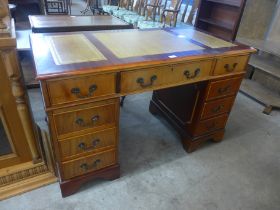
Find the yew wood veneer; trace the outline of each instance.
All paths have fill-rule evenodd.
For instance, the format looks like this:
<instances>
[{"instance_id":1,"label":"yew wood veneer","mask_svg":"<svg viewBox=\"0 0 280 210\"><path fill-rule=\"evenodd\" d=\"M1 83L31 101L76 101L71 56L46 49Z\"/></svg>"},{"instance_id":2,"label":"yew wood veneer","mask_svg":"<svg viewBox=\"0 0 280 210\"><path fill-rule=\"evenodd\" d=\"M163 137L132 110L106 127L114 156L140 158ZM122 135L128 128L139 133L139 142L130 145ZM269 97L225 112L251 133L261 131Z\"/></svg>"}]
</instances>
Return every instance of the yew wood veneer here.
<instances>
[{"instance_id":1,"label":"yew wood veneer","mask_svg":"<svg viewBox=\"0 0 280 210\"><path fill-rule=\"evenodd\" d=\"M37 78L40 82L49 124L60 183L62 195L67 196L78 190L81 184L96 178L114 179L120 176L118 157L119 109L119 98L124 95L153 91L153 95L149 109L152 114L160 114L167 119L182 136L182 143L187 152L191 152L207 140L221 141L223 137L225 126L245 71L250 54L256 51L252 48L235 43L230 43L191 29L183 30L126 30L40 34L31 34L31 41L32 49L37 72Z\"/></svg>"}]
</instances>

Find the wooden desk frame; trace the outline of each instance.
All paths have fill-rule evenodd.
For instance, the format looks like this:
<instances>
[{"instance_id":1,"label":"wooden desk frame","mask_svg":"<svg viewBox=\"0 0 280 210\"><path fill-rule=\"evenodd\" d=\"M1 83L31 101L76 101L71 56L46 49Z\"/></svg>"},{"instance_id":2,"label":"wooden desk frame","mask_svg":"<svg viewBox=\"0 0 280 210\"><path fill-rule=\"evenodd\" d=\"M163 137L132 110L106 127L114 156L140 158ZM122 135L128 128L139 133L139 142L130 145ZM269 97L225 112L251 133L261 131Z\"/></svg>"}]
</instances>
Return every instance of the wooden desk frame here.
<instances>
[{"instance_id":1,"label":"wooden desk frame","mask_svg":"<svg viewBox=\"0 0 280 210\"><path fill-rule=\"evenodd\" d=\"M35 35L31 38L35 62L37 69L37 77L40 82L52 138L53 147L56 158L62 196L68 196L77 191L83 183L96 178L113 179L120 177L120 168L118 160L119 97L154 90L149 109L152 114L160 114L168 120L182 136L182 143L187 152L192 152L208 139L217 142L222 140L226 123L240 85L250 54L256 51L252 48L237 44L232 47L213 49L202 44L192 41L198 45L203 46L204 50L200 51L178 52L174 53L119 59L115 56L90 33L82 32L109 60L104 61L81 63L56 66L49 52L42 55L36 55L38 40L43 40L44 35ZM87 147L97 135L101 136L101 142L96 148ZM108 134L107 130L112 128L117 130L109 139L102 136ZM176 31L165 30L174 35L178 35ZM177 55L170 60L169 55ZM91 148L92 150L81 150ZM71 156L64 155L71 153Z\"/></svg>"}]
</instances>

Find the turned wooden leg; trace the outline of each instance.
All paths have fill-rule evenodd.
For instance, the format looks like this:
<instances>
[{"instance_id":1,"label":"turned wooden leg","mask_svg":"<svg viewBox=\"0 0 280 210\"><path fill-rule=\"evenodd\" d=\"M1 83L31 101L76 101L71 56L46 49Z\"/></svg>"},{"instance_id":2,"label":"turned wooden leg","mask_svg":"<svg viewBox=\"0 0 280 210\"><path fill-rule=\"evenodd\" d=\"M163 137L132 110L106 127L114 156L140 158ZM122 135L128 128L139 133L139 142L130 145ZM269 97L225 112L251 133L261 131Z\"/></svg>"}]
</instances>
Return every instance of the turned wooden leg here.
<instances>
[{"instance_id":1,"label":"turned wooden leg","mask_svg":"<svg viewBox=\"0 0 280 210\"><path fill-rule=\"evenodd\" d=\"M111 166L104 169L98 170L100 171L95 171L85 174L85 175L70 179L71 180L62 181L61 180L60 185L62 197L66 197L73 194L78 191L83 184L90 181L97 179L101 179L112 180L116 179L120 177L120 167L118 163L117 165Z\"/></svg>"}]
</instances>

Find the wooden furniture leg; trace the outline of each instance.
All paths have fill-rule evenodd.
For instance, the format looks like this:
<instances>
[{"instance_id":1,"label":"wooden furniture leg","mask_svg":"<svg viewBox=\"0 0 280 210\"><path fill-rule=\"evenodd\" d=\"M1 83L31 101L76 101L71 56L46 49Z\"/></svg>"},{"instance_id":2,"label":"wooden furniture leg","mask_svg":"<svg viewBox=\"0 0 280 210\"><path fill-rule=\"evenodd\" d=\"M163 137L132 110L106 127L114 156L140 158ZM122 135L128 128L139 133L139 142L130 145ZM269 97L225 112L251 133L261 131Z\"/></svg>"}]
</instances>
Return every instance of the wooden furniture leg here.
<instances>
[{"instance_id":1,"label":"wooden furniture leg","mask_svg":"<svg viewBox=\"0 0 280 210\"><path fill-rule=\"evenodd\" d=\"M100 170L99 171L95 171L85 174L81 176L76 177L66 181L61 181L60 184L61 191L62 195L62 197L66 197L73 194L78 191L83 184L89 181L95 180L98 179L103 179L112 180L116 179L120 177L120 168L119 164L117 164Z\"/></svg>"},{"instance_id":2,"label":"wooden furniture leg","mask_svg":"<svg viewBox=\"0 0 280 210\"><path fill-rule=\"evenodd\" d=\"M182 138L182 143L184 148L186 152L190 153L194 151L200 147L201 145L210 140L211 140L214 142L221 142L223 139L224 134L225 130L223 129L216 131L215 132L208 135L201 136L197 137L188 137Z\"/></svg>"}]
</instances>

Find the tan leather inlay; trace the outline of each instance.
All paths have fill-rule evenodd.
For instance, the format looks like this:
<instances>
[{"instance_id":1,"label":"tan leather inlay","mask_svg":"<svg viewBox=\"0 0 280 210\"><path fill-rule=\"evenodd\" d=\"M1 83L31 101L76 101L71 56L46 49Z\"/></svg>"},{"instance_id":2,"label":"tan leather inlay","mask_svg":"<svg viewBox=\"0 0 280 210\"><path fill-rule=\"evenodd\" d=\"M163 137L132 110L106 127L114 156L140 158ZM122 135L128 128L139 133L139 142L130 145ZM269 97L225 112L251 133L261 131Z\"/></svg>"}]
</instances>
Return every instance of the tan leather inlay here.
<instances>
[{"instance_id":1,"label":"tan leather inlay","mask_svg":"<svg viewBox=\"0 0 280 210\"><path fill-rule=\"evenodd\" d=\"M94 61L107 60L101 52L82 34L72 34L68 35L55 35L46 37L47 41L50 46L50 50L53 58L56 64L57 65L61 65L75 63L87 62Z\"/></svg>"},{"instance_id":2,"label":"tan leather inlay","mask_svg":"<svg viewBox=\"0 0 280 210\"><path fill-rule=\"evenodd\" d=\"M198 31L191 29L179 29L174 32L179 33L179 36L184 36L190 39L194 40L203 44L209 47L213 48L232 47L236 46L236 45L231 43L215 37Z\"/></svg>"},{"instance_id":3,"label":"tan leather inlay","mask_svg":"<svg viewBox=\"0 0 280 210\"><path fill-rule=\"evenodd\" d=\"M113 54L119 58L137 57L141 56L168 53L187 51L198 50L205 49L188 41L184 39L178 39L177 36L162 30L152 31L140 31L136 30L134 31L128 30L130 31L123 31L101 32L96 32L92 34L107 47Z\"/></svg>"}]
</instances>

